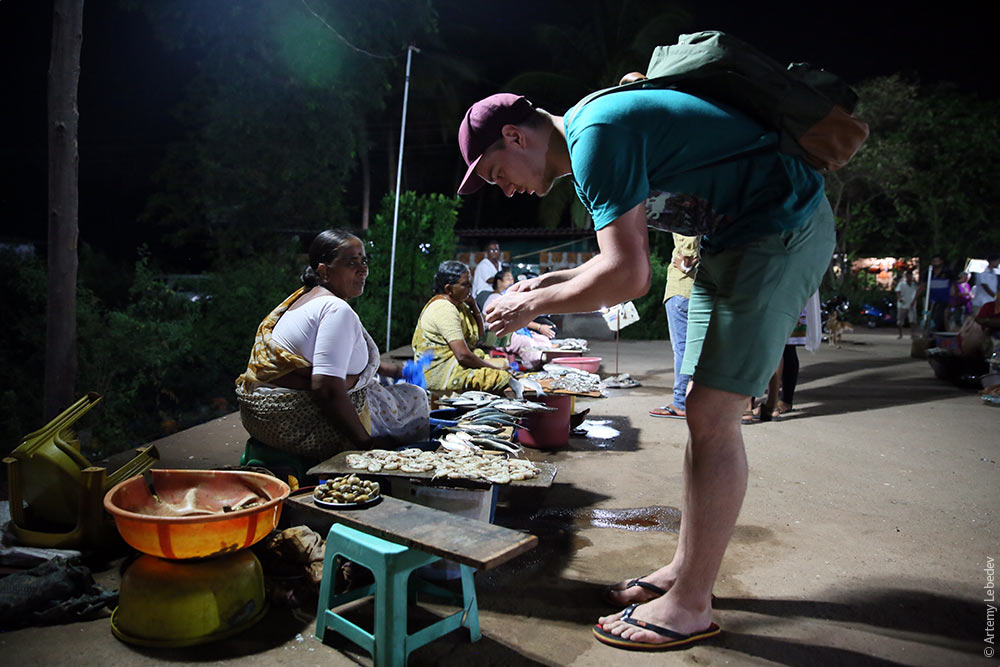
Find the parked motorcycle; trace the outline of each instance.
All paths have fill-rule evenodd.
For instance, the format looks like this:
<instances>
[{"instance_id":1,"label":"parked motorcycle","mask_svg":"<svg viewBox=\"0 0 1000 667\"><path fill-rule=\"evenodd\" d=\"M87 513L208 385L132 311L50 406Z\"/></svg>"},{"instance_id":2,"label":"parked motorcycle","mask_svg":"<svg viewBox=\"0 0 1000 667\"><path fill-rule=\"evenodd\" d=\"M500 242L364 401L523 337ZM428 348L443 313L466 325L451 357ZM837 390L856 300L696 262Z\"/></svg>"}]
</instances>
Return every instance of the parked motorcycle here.
<instances>
[{"instance_id":1,"label":"parked motorcycle","mask_svg":"<svg viewBox=\"0 0 1000 667\"><path fill-rule=\"evenodd\" d=\"M881 326L893 326L896 322L896 305L895 301L887 298L881 298L872 303L867 303L862 306L861 313L867 327L872 329Z\"/></svg>"}]
</instances>

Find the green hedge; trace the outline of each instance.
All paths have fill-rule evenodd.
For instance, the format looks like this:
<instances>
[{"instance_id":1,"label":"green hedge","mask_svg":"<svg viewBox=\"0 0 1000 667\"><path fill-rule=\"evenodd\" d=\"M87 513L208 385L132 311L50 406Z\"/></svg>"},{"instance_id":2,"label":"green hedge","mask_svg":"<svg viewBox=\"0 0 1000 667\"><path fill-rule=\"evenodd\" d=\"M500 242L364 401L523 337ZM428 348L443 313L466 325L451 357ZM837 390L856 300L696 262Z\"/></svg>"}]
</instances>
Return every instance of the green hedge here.
<instances>
[{"instance_id":1,"label":"green hedge","mask_svg":"<svg viewBox=\"0 0 1000 667\"><path fill-rule=\"evenodd\" d=\"M150 255L142 250L133 270L116 266L93 250L81 251L77 304L78 354L76 396L95 390L103 396L100 405L75 425L87 455L93 458L109 455L234 410L234 380L245 368L256 330L263 317L298 287L302 264L296 241L270 248L270 253L219 265L204 282L204 299L194 302L171 289L159 274ZM9 453L25 434L41 427L46 288L45 267L40 259L0 250L0 280L5 292L5 325L1 339L8 354L8 385L0 390L0 453ZM460 201L456 198L407 192L401 199L397 244L392 338L394 347L409 342L421 308L430 297L436 265L455 256L454 226ZM351 304L380 347L384 345L394 198L386 197L374 224L365 236L372 265L365 294Z\"/></svg>"}]
</instances>

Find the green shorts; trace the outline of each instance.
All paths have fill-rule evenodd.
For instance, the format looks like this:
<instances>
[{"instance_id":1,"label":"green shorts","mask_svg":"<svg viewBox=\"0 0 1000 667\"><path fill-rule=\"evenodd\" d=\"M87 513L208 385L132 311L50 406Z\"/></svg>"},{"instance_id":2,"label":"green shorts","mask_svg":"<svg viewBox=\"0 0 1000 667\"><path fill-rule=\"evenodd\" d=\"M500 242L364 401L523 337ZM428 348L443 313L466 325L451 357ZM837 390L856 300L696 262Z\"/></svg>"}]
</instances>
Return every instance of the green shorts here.
<instances>
[{"instance_id":1,"label":"green shorts","mask_svg":"<svg viewBox=\"0 0 1000 667\"><path fill-rule=\"evenodd\" d=\"M785 344L810 296L816 291L830 262L835 243L834 219L829 203L824 196L813 215L798 229L764 237L747 244L702 256L689 304L686 350L681 373L692 375L694 383L749 396L762 395L779 362Z\"/></svg>"}]
</instances>

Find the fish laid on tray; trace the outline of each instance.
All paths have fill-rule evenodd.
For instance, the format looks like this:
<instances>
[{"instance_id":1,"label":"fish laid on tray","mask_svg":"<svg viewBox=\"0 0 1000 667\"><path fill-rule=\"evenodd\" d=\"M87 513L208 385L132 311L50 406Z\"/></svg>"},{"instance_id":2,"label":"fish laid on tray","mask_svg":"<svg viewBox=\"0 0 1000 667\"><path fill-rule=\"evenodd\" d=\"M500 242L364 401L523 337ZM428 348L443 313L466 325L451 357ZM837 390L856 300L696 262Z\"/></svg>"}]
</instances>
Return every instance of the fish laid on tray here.
<instances>
[{"instance_id":1,"label":"fish laid on tray","mask_svg":"<svg viewBox=\"0 0 1000 667\"><path fill-rule=\"evenodd\" d=\"M568 338L564 339L553 339L550 341L551 345L547 350L556 351L578 351L585 352L589 350L589 345L587 340L578 338Z\"/></svg>"},{"instance_id":2,"label":"fish laid on tray","mask_svg":"<svg viewBox=\"0 0 1000 667\"><path fill-rule=\"evenodd\" d=\"M485 406L498 399L498 395L490 393L470 390L460 394L454 394L440 399L439 403L453 407L471 407L476 408Z\"/></svg>"},{"instance_id":3,"label":"fish laid on tray","mask_svg":"<svg viewBox=\"0 0 1000 667\"><path fill-rule=\"evenodd\" d=\"M462 416L464 421L478 415L493 413L500 413L516 417L539 411L551 411L556 409L541 403L531 401L521 398L504 398L490 393L475 391L468 391L461 394L456 394L441 398L439 402L452 407L459 407L476 408Z\"/></svg>"},{"instance_id":4,"label":"fish laid on tray","mask_svg":"<svg viewBox=\"0 0 1000 667\"><path fill-rule=\"evenodd\" d=\"M583 393L594 392L603 393L604 387L599 375L576 368L560 365L557 361L543 365L543 372L533 374L536 379L550 379L549 390L563 389L569 391Z\"/></svg>"},{"instance_id":5,"label":"fish laid on tray","mask_svg":"<svg viewBox=\"0 0 1000 667\"><path fill-rule=\"evenodd\" d=\"M522 459L508 459L502 453L472 452L429 452L412 448L400 451L374 450L347 456L347 465L353 469L375 473L398 470L402 472L417 473L433 472L433 478L484 480L497 484L503 484L531 479L539 475L539 470L532 462Z\"/></svg>"},{"instance_id":6,"label":"fish laid on tray","mask_svg":"<svg viewBox=\"0 0 1000 667\"><path fill-rule=\"evenodd\" d=\"M520 456L523 451L522 447L518 444L494 435L478 432L469 432L461 430L453 430L438 440L441 448L447 451L462 453L480 452L484 449L502 451L515 456Z\"/></svg>"}]
</instances>

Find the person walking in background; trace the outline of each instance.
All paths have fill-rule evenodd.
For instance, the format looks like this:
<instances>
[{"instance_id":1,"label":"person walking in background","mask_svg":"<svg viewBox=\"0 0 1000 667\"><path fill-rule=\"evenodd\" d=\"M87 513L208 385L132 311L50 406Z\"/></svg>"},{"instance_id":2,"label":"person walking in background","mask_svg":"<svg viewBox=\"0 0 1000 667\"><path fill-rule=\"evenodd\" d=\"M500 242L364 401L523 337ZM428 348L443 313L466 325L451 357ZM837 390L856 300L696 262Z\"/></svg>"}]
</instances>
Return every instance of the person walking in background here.
<instances>
[{"instance_id":1,"label":"person walking in background","mask_svg":"<svg viewBox=\"0 0 1000 667\"><path fill-rule=\"evenodd\" d=\"M669 334L674 360L673 402L668 405L650 410L650 415L655 417L676 418L686 418L686 398L690 375L682 372L687 332L688 307L698 262L698 238L673 233L674 249L671 262L668 267L668 274L664 297L664 306L666 311Z\"/></svg>"},{"instance_id":2,"label":"person walking in background","mask_svg":"<svg viewBox=\"0 0 1000 667\"><path fill-rule=\"evenodd\" d=\"M486 257L478 263L474 271L472 294L474 298L478 300L480 296L484 299L493 291L493 286L490 282L498 272L502 269L500 248L497 240L491 240L485 245Z\"/></svg>"},{"instance_id":3,"label":"person walking in background","mask_svg":"<svg viewBox=\"0 0 1000 667\"><path fill-rule=\"evenodd\" d=\"M968 316L972 313L972 293L973 289L969 282L970 274L966 272L962 272L958 274L955 284L955 295L951 304L950 312L952 321L957 329L960 327Z\"/></svg>"},{"instance_id":4,"label":"person walking in background","mask_svg":"<svg viewBox=\"0 0 1000 667\"><path fill-rule=\"evenodd\" d=\"M929 278L929 284L921 284L920 293L926 288L929 293L928 312L926 316L928 320L927 324L932 331L948 331L946 316L949 305L957 292L953 281L951 272L944 263L943 258L939 255L934 255L931 261L931 270Z\"/></svg>"},{"instance_id":5,"label":"person walking in background","mask_svg":"<svg viewBox=\"0 0 1000 667\"><path fill-rule=\"evenodd\" d=\"M913 276L912 270L906 270L896 285L895 290L897 297L897 319L898 339L902 338L903 327L908 323L911 329L917 324L917 301L918 285Z\"/></svg>"},{"instance_id":6,"label":"person walking in background","mask_svg":"<svg viewBox=\"0 0 1000 667\"><path fill-rule=\"evenodd\" d=\"M767 400L754 411L754 417L762 422L778 420L793 409L795 391L798 379L800 365L797 352L797 347L805 347L806 351L815 352L822 342L822 330L819 293L815 292L810 298L801 314L785 346L779 365L768 386Z\"/></svg>"},{"instance_id":7,"label":"person walking in background","mask_svg":"<svg viewBox=\"0 0 1000 667\"><path fill-rule=\"evenodd\" d=\"M998 276L997 271L1000 264L1000 254L992 254L987 257L988 266L984 271L976 274L975 279L975 286L972 295L972 313L976 313L985 304L996 299L998 288Z\"/></svg>"}]
</instances>

